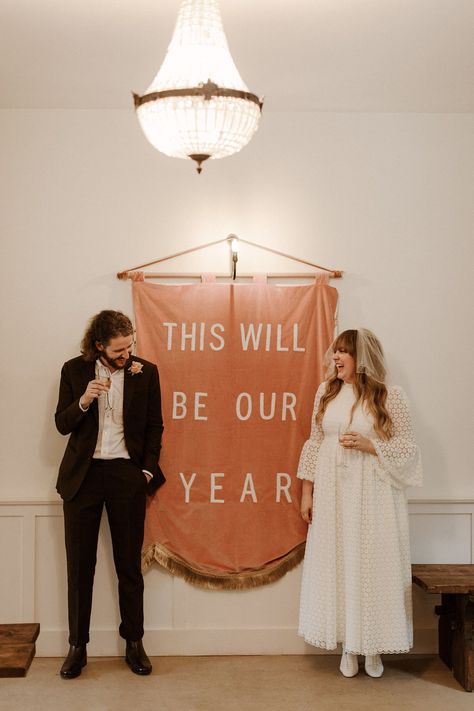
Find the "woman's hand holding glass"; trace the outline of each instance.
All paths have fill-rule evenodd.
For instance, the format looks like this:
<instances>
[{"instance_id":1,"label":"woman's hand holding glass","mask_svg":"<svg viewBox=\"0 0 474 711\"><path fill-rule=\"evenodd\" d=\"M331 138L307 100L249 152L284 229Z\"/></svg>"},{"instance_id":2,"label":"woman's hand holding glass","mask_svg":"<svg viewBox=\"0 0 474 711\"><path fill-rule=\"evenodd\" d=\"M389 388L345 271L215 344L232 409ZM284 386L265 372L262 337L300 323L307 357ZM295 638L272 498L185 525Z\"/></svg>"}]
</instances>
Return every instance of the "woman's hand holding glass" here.
<instances>
[{"instance_id":1,"label":"woman's hand holding glass","mask_svg":"<svg viewBox=\"0 0 474 711\"><path fill-rule=\"evenodd\" d=\"M339 433L339 441L342 447L346 450L353 450L368 453L374 455L377 453L371 440L357 432L347 429Z\"/></svg>"}]
</instances>

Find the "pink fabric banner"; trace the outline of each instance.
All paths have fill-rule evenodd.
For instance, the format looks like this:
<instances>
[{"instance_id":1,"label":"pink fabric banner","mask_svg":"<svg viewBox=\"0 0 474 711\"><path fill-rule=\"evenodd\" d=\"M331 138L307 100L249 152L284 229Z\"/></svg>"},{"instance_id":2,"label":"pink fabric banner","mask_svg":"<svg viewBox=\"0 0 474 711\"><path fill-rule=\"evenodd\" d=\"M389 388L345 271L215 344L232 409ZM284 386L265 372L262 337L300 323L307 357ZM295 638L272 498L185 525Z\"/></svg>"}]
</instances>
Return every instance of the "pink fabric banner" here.
<instances>
[{"instance_id":1,"label":"pink fabric banner","mask_svg":"<svg viewBox=\"0 0 474 711\"><path fill-rule=\"evenodd\" d=\"M191 581L210 587L247 587L267 583L281 576L301 559L307 529L299 514L300 484L295 475L302 444L309 435L314 394L323 377L322 359L333 338L338 291L326 284L295 286L272 286L262 283L234 285L210 283L175 286L133 282L133 294L137 328L137 353L159 365L165 427L160 465L168 481L148 503L144 550L144 566L154 560Z\"/></svg>"}]
</instances>

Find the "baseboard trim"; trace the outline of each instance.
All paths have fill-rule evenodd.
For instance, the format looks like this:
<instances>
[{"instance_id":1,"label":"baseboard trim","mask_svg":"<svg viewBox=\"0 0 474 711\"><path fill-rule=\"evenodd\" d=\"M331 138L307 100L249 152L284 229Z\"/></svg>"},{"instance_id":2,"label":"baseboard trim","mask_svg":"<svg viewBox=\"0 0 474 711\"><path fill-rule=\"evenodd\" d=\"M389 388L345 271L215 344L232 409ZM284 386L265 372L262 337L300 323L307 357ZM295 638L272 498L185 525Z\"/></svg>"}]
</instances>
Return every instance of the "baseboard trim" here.
<instances>
[{"instance_id":1,"label":"baseboard trim","mask_svg":"<svg viewBox=\"0 0 474 711\"><path fill-rule=\"evenodd\" d=\"M162 629L146 630L144 640L147 651L150 656L168 656L291 655L316 655L339 654L339 650L330 651L319 649L305 643L297 634L297 630L292 628L274 629L195 629L191 630L179 629ZM124 642L119 636L116 630L96 630L91 631L91 639L88 649L89 656L106 657L124 656ZM42 630L37 642L37 657L63 657L67 651L67 630ZM437 631L433 629L420 629L415 631L415 645L409 654L437 654Z\"/></svg>"}]
</instances>

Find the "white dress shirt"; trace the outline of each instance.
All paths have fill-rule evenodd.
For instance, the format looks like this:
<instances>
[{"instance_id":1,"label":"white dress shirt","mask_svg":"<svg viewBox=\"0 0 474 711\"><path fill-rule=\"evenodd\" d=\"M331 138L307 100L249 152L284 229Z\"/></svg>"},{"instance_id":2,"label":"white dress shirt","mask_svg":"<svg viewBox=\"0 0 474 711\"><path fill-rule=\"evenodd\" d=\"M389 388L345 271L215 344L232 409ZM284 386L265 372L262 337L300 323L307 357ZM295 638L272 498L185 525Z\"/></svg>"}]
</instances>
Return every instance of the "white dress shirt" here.
<instances>
[{"instance_id":1,"label":"white dress shirt","mask_svg":"<svg viewBox=\"0 0 474 711\"><path fill-rule=\"evenodd\" d=\"M109 391L100 395L98 399L99 427L96 448L92 458L106 460L120 458L131 459L126 446L124 437L123 420L124 369L112 372L98 360L96 364L96 378L103 375L109 375L111 382Z\"/></svg>"}]
</instances>

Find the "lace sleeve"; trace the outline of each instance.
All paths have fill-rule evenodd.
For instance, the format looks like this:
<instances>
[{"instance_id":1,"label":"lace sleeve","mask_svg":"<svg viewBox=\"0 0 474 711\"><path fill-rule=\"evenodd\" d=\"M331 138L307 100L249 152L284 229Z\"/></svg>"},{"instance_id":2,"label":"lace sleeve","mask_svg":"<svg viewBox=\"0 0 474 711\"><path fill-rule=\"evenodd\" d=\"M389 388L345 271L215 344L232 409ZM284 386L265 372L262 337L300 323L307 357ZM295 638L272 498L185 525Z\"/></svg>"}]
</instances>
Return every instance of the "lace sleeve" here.
<instances>
[{"instance_id":1,"label":"lace sleeve","mask_svg":"<svg viewBox=\"0 0 474 711\"><path fill-rule=\"evenodd\" d=\"M312 426L310 436L304 445L300 456L297 474L297 478L314 481L315 471L319 449L324 436L321 426L316 423L316 415L318 411L320 400L326 388L326 382L320 384L316 393L313 410L312 419Z\"/></svg>"},{"instance_id":2,"label":"lace sleeve","mask_svg":"<svg viewBox=\"0 0 474 711\"><path fill-rule=\"evenodd\" d=\"M423 474L420 450L415 441L413 428L407 399L403 389L393 386L388 388L386 406L392 418L395 433L389 441L374 438L373 443L378 457L380 468L380 474L382 478L390 477L394 486L398 488L403 488L409 486L421 486Z\"/></svg>"}]
</instances>

